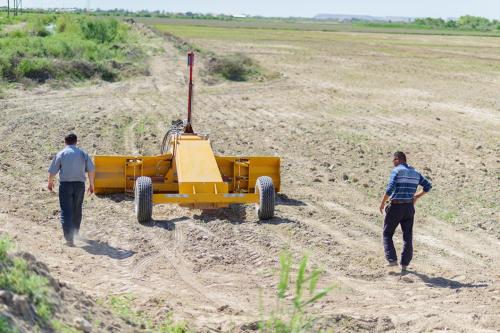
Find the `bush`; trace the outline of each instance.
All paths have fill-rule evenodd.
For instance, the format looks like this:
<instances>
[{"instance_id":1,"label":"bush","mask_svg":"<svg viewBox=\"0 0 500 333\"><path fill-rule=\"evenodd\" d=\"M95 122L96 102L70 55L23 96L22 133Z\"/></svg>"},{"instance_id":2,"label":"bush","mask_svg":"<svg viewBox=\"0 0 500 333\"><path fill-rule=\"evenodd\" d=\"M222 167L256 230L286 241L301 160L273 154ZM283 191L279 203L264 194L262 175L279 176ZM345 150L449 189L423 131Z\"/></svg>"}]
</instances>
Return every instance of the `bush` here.
<instances>
[{"instance_id":1,"label":"bush","mask_svg":"<svg viewBox=\"0 0 500 333\"><path fill-rule=\"evenodd\" d=\"M114 70L108 66L104 64L99 64L98 66L98 70L101 74L101 79L105 81L111 82L115 82L118 78L118 73Z\"/></svg>"},{"instance_id":2,"label":"bush","mask_svg":"<svg viewBox=\"0 0 500 333\"><path fill-rule=\"evenodd\" d=\"M46 50L46 54L52 57L59 58L63 58L70 59L75 57L76 55L75 49L65 40L61 39L49 39L44 41L44 49Z\"/></svg>"},{"instance_id":3,"label":"bush","mask_svg":"<svg viewBox=\"0 0 500 333\"><path fill-rule=\"evenodd\" d=\"M45 37L50 35L50 33L47 29L47 24L51 23L49 22L45 22L47 21L42 18L38 17L36 19L29 23L29 25L28 25L31 35L41 37Z\"/></svg>"},{"instance_id":4,"label":"bush","mask_svg":"<svg viewBox=\"0 0 500 333\"><path fill-rule=\"evenodd\" d=\"M113 19L92 18L68 14L56 17L51 15L44 15L30 16L27 27L23 30L17 30L5 35L0 35L0 80L22 82L23 77L42 83L52 79L61 79L68 78L76 80L87 79L98 76L107 81L118 81L120 72L131 74L138 73L142 65L138 63L144 56L143 48L137 46L133 37L129 38L128 26ZM46 35L46 25L55 23L55 34ZM126 66L112 66L112 64L124 63L124 59L129 60Z\"/></svg>"},{"instance_id":5,"label":"bush","mask_svg":"<svg viewBox=\"0 0 500 333\"><path fill-rule=\"evenodd\" d=\"M10 58L5 56L0 55L0 77L5 79L9 81L15 80L16 77L14 69L14 66L13 66Z\"/></svg>"},{"instance_id":6,"label":"bush","mask_svg":"<svg viewBox=\"0 0 500 333\"><path fill-rule=\"evenodd\" d=\"M56 32L59 33L80 33L80 27L79 25L73 17L67 14L64 14L57 18L56 23Z\"/></svg>"},{"instance_id":7,"label":"bush","mask_svg":"<svg viewBox=\"0 0 500 333\"><path fill-rule=\"evenodd\" d=\"M98 70L98 66L88 61L82 60L73 60L64 63L60 66L64 71L66 73L74 79L89 79L93 77L97 74Z\"/></svg>"},{"instance_id":8,"label":"bush","mask_svg":"<svg viewBox=\"0 0 500 333\"><path fill-rule=\"evenodd\" d=\"M88 18L81 21L80 24L81 30L85 39L94 40L100 43L109 43L115 41L118 35L118 21L115 19L92 19Z\"/></svg>"},{"instance_id":9,"label":"bush","mask_svg":"<svg viewBox=\"0 0 500 333\"><path fill-rule=\"evenodd\" d=\"M210 74L217 74L221 75L225 78L232 81L247 81L250 77L252 75L258 72L252 59L242 54L235 54L233 55L227 56L220 58L213 57L209 62L208 66Z\"/></svg>"},{"instance_id":10,"label":"bush","mask_svg":"<svg viewBox=\"0 0 500 333\"><path fill-rule=\"evenodd\" d=\"M23 59L17 67L17 72L19 76L28 78L35 81L42 83L50 79L55 77L55 69L52 63L46 59L38 58L32 59Z\"/></svg>"}]
</instances>

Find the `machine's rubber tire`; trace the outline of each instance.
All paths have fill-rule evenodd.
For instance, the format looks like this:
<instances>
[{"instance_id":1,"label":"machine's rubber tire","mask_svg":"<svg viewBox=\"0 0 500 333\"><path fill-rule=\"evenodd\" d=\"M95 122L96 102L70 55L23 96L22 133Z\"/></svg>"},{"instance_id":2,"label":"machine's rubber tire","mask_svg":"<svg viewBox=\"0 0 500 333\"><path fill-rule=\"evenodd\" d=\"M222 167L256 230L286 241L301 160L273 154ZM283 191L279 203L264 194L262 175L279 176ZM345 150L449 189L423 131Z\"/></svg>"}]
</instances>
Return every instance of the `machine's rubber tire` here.
<instances>
[{"instance_id":1,"label":"machine's rubber tire","mask_svg":"<svg viewBox=\"0 0 500 333\"><path fill-rule=\"evenodd\" d=\"M268 220L274 218L275 200L275 190L273 182L271 177L266 176L262 176L257 179L255 187L255 193L259 193L259 203L257 203L255 207L257 216L258 216L259 220Z\"/></svg>"},{"instance_id":2,"label":"machine's rubber tire","mask_svg":"<svg viewBox=\"0 0 500 333\"><path fill-rule=\"evenodd\" d=\"M153 189L152 182L151 178L147 177L137 177L135 185L135 211L138 222L142 224L151 221L152 216L153 204Z\"/></svg>"}]
</instances>

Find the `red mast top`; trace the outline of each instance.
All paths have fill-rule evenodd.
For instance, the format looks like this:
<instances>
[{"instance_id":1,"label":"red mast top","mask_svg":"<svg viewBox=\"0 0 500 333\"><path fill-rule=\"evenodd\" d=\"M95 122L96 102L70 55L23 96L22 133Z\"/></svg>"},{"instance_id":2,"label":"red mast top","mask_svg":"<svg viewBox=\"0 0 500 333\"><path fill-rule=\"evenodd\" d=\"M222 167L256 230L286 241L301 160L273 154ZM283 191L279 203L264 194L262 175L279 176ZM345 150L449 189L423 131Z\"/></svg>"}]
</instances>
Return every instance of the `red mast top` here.
<instances>
[{"instance_id":1,"label":"red mast top","mask_svg":"<svg viewBox=\"0 0 500 333\"><path fill-rule=\"evenodd\" d=\"M187 133L194 133L192 127L191 123L192 117L192 111L193 89L193 77L194 55L194 51L189 51L188 54L189 77L189 82L188 103L188 114L187 123L184 132Z\"/></svg>"}]
</instances>

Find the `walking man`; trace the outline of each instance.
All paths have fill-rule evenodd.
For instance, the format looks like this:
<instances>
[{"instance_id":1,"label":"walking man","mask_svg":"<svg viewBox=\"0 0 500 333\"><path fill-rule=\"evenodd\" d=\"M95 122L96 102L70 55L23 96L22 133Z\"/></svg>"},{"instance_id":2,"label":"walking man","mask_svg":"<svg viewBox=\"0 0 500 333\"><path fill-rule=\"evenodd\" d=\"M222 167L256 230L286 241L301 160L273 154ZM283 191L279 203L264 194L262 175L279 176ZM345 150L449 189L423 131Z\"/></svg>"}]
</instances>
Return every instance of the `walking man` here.
<instances>
[{"instance_id":1,"label":"walking man","mask_svg":"<svg viewBox=\"0 0 500 333\"><path fill-rule=\"evenodd\" d=\"M430 191L432 187L431 183L417 171L406 163L406 156L403 152L399 151L394 153L393 160L394 169L392 170L385 194L380 205L380 211L383 215L384 208L386 213L384 221L383 236L383 240L385 256L389 266L397 266L397 255L392 238L397 227L400 223L403 234L403 249L400 264L403 271L406 271L407 267L412 259L413 254L412 233L415 210L414 206L418 199ZM416 194L418 185L422 186L423 190ZM387 200L390 203L386 206Z\"/></svg>"},{"instance_id":2,"label":"walking man","mask_svg":"<svg viewBox=\"0 0 500 333\"><path fill-rule=\"evenodd\" d=\"M70 134L65 137L66 148L57 153L49 168L48 190L52 192L54 186L53 182L57 173L59 173L59 197L61 212L61 221L66 245L70 246L74 246L74 238L79 236L79 232L82 216L82 208L85 190L85 173L88 173L89 183L88 193L92 194L94 190L95 167L91 159L87 153L76 146L78 137L74 134Z\"/></svg>"}]
</instances>

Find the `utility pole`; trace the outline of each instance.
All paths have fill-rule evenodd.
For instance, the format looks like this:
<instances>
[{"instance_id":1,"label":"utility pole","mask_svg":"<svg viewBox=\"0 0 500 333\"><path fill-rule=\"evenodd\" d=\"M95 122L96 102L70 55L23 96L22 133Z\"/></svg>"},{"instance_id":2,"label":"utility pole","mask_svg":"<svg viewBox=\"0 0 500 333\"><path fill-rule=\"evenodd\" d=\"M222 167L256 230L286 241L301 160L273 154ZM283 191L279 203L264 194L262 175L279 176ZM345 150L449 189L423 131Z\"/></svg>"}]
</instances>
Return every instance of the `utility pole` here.
<instances>
[{"instance_id":1,"label":"utility pole","mask_svg":"<svg viewBox=\"0 0 500 333\"><path fill-rule=\"evenodd\" d=\"M16 16L18 15L21 10L22 13L22 0L14 0L13 3L13 15ZM10 9L11 11L10 4L10 0L7 0L7 6L8 18L10 15Z\"/></svg>"}]
</instances>

